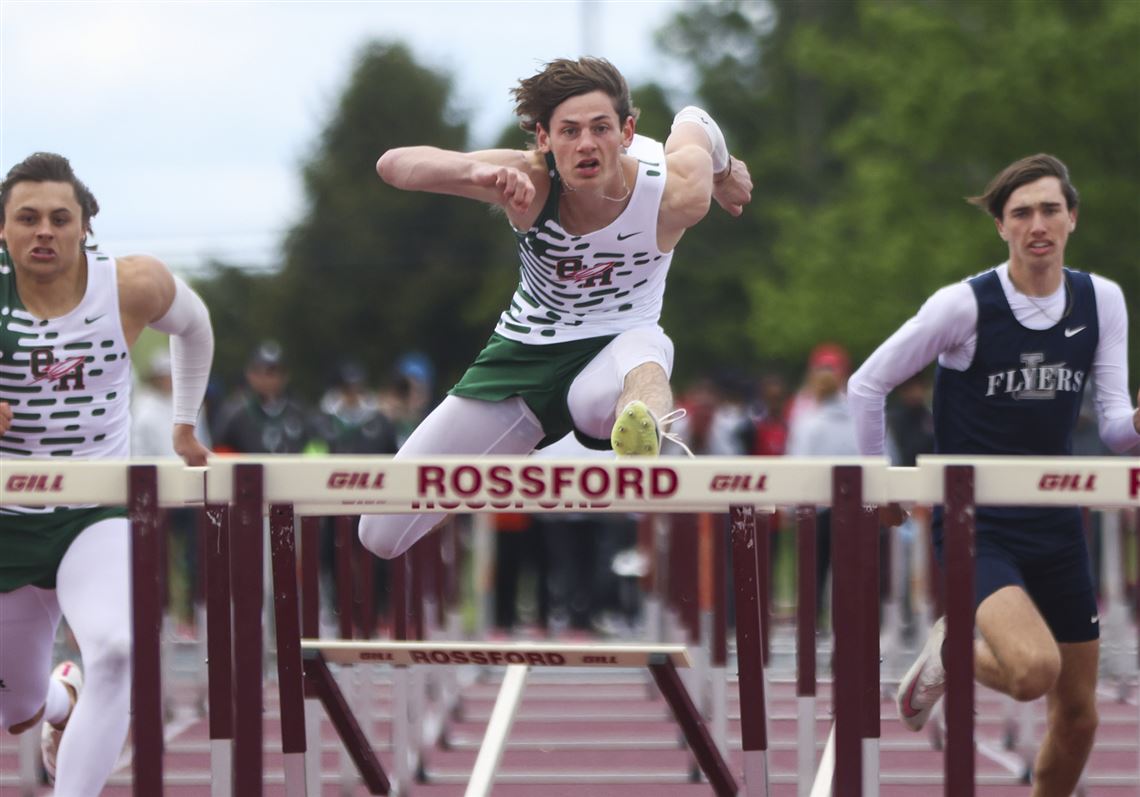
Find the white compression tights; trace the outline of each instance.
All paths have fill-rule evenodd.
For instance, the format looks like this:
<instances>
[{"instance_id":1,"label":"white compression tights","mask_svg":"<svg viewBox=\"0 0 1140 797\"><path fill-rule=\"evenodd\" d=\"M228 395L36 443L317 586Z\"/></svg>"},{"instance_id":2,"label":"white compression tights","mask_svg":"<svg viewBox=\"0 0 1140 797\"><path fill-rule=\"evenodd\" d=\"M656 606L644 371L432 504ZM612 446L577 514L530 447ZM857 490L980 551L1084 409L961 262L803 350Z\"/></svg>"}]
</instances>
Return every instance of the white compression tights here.
<instances>
[{"instance_id":1,"label":"white compression tights","mask_svg":"<svg viewBox=\"0 0 1140 797\"><path fill-rule=\"evenodd\" d=\"M396 455L396 460L443 453L480 456L489 454L506 455L530 454L545 435L537 419L521 399L517 397L499 402L488 402L449 395L416 429ZM367 515L360 517L359 536L365 547L381 558L390 559L402 554L446 517L442 512L433 514Z\"/></svg>"},{"instance_id":2,"label":"white compression tights","mask_svg":"<svg viewBox=\"0 0 1140 797\"><path fill-rule=\"evenodd\" d=\"M124 746L129 726L131 633L129 551L129 523L124 517L97 522L79 535L64 555L57 574L56 591L27 586L0 596L0 677L8 688L0 692L0 723L6 729L29 719L45 706L45 720L58 722L65 717L71 701L64 686L49 678L53 642L61 611L75 636L81 654L84 679L83 689L63 735L57 760L56 797L85 797L100 793Z\"/></svg>"},{"instance_id":3,"label":"white compression tights","mask_svg":"<svg viewBox=\"0 0 1140 797\"><path fill-rule=\"evenodd\" d=\"M446 454L471 455L529 455L545 435L540 423L520 397L494 403L449 395L417 428L396 455L397 459ZM608 439L615 418L616 404L624 388L626 375L642 363L659 363L666 378L672 369L673 345L658 325L624 331L600 351L572 382L567 395L568 408L576 428L595 438ZM367 515L361 517L359 535L364 546L379 557L389 559L401 555L445 518L443 513L414 515Z\"/></svg>"}]
</instances>

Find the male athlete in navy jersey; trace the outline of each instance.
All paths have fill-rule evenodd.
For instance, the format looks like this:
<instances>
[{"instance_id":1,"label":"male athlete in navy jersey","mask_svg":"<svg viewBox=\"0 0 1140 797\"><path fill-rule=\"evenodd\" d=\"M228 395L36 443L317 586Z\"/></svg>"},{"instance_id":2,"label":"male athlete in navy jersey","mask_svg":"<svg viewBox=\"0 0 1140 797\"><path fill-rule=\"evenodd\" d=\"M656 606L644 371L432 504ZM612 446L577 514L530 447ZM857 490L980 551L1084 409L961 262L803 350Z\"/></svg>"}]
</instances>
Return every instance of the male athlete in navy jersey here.
<instances>
[{"instance_id":1,"label":"male athlete in navy jersey","mask_svg":"<svg viewBox=\"0 0 1140 797\"><path fill-rule=\"evenodd\" d=\"M1034 155L1011 164L993 179L984 194L969 201L993 215L998 233L1008 244L1008 261L970 279L939 290L863 364L849 382L849 398L862 454L878 455L884 451L884 399L893 388L938 358L934 403L936 452L949 454L1054 456L1071 454L1071 438L1085 386L1093 378L1100 436L1111 449L1122 453L1140 445L1140 412L1131 405L1127 373L1127 313L1121 287L1108 279L1063 267L1065 244L1076 226L1078 197L1064 164L1050 155ZM1092 745L1098 720L1095 702L1099 646L1098 615L1079 509L1047 507L978 507L976 517L976 624L982 637L975 642L975 671L978 682L1023 701L1048 697L1047 731L1035 763L1033 796L1072 794ZM910 729L920 730L945 689L945 673L941 658L946 623L937 621L923 651L898 687L899 716ZM935 544L941 547L941 523L935 519Z\"/></svg>"}]
</instances>

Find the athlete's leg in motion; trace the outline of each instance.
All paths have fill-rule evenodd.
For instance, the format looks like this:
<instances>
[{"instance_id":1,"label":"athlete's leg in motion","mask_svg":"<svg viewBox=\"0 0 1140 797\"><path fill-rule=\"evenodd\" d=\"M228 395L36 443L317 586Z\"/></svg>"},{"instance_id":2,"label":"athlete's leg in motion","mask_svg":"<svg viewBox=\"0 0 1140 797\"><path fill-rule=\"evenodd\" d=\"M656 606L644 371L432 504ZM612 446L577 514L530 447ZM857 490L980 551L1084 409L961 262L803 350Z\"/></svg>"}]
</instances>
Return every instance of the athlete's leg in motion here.
<instances>
[{"instance_id":1,"label":"athlete's leg in motion","mask_svg":"<svg viewBox=\"0 0 1140 797\"><path fill-rule=\"evenodd\" d=\"M545 436L540 423L519 396L497 403L453 396L448 396L415 430L395 456L400 459L446 454L471 455L528 455ZM360 517L359 536L364 546L380 558L390 559L401 555L445 518L446 513L367 515Z\"/></svg>"},{"instance_id":2,"label":"athlete's leg in motion","mask_svg":"<svg viewBox=\"0 0 1140 797\"><path fill-rule=\"evenodd\" d=\"M57 600L79 646L84 672L84 687L61 740L56 765L55 797L81 797L100 793L124 746L128 731L131 689L130 534L126 518L114 518L94 523L76 538L61 561L57 576Z\"/></svg>"},{"instance_id":3,"label":"athlete's leg in motion","mask_svg":"<svg viewBox=\"0 0 1140 797\"><path fill-rule=\"evenodd\" d=\"M667 416L672 409L673 399L669 381L673 359L673 344L658 325L633 329L619 335L597 354L573 381L567 395L569 410L577 430L591 437L611 440L618 455L642 452L647 444L656 453L659 437L656 421ZM628 411L634 412L627 424L624 413ZM619 436L617 427L625 425L625 429Z\"/></svg>"},{"instance_id":4,"label":"athlete's leg in motion","mask_svg":"<svg viewBox=\"0 0 1140 797\"><path fill-rule=\"evenodd\" d=\"M1032 797L1069 796L1074 792L1092 748L1098 723L1096 696L1099 656L1099 639L1088 642L1060 644L1062 662L1061 673L1054 688L1047 694L1047 715L1046 732L1035 762Z\"/></svg>"},{"instance_id":5,"label":"athlete's leg in motion","mask_svg":"<svg viewBox=\"0 0 1140 797\"><path fill-rule=\"evenodd\" d=\"M622 394L614 406L618 409L623 408L633 401L642 401L657 419L669 413L673 407L673 397L668 377L664 369L654 361L637 366L625 376Z\"/></svg>"},{"instance_id":6,"label":"athlete's leg in motion","mask_svg":"<svg viewBox=\"0 0 1140 797\"><path fill-rule=\"evenodd\" d=\"M0 726L13 734L20 734L34 727L41 718L57 723L65 721L71 708L70 696L64 686L50 677L53 642L61 614L54 591L41 589L33 586L25 586L10 592L0 593L0 694Z\"/></svg>"},{"instance_id":7,"label":"athlete's leg in motion","mask_svg":"<svg viewBox=\"0 0 1140 797\"><path fill-rule=\"evenodd\" d=\"M1021 701L1032 701L1048 693L1053 687L1061 670L1061 653L1047 625L1028 594L1020 586L1005 586L982 600L976 612L976 621L981 637L975 644L975 677L981 683Z\"/></svg>"}]
</instances>

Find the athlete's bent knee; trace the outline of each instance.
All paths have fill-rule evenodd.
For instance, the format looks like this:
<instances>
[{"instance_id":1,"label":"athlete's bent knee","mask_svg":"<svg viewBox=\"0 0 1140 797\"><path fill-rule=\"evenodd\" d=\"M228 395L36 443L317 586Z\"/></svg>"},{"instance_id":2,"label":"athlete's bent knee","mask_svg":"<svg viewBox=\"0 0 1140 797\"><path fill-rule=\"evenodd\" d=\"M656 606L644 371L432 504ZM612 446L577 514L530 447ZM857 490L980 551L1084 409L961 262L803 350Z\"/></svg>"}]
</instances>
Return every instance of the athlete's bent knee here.
<instances>
[{"instance_id":1,"label":"athlete's bent knee","mask_svg":"<svg viewBox=\"0 0 1140 797\"><path fill-rule=\"evenodd\" d=\"M1010 695L1016 700L1023 702L1033 701L1045 695L1052 689L1060 674L1061 665L1060 656L1044 654L1035 656L1018 668L1011 678Z\"/></svg>"},{"instance_id":2,"label":"athlete's bent knee","mask_svg":"<svg viewBox=\"0 0 1140 797\"><path fill-rule=\"evenodd\" d=\"M131 635L125 633L102 639L99 644L83 652L86 665L85 680L89 687L100 681L106 683L119 684L129 680L131 670L132 644Z\"/></svg>"},{"instance_id":3,"label":"athlete's bent knee","mask_svg":"<svg viewBox=\"0 0 1140 797\"><path fill-rule=\"evenodd\" d=\"M393 559L405 553L423 534L414 532L413 527L421 522L429 530L435 525L429 518L417 519L410 522L403 516L366 515L361 517L358 529L358 536L364 547L379 558L386 559Z\"/></svg>"}]
</instances>

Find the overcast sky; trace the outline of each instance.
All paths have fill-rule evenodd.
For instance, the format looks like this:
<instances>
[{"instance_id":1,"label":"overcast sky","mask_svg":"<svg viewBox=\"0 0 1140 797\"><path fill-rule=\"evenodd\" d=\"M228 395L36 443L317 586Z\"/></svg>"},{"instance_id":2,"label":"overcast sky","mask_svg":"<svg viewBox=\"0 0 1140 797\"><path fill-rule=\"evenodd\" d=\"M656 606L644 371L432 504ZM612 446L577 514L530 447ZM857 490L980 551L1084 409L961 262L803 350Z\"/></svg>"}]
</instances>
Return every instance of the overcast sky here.
<instances>
[{"instance_id":1,"label":"overcast sky","mask_svg":"<svg viewBox=\"0 0 1140 797\"><path fill-rule=\"evenodd\" d=\"M656 78L669 86L688 77L675 66L665 69L653 48L653 33L685 5L679 0L564 2L235 2L133 2L0 0L0 175L33 151L55 151L68 157L103 208L93 224L102 248L114 254L151 253L185 274L210 255L232 262L272 263L281 234L299 217L303 201L297 167L309 154L349 78L353 58L364 42L380 39L406 41L421 64L451 72L456 78L459 110L469 112L475 145L487 145L512 118L508 89L550 58L591 53L611 59L633 84Z\"/></svg>"}]
</instances>

